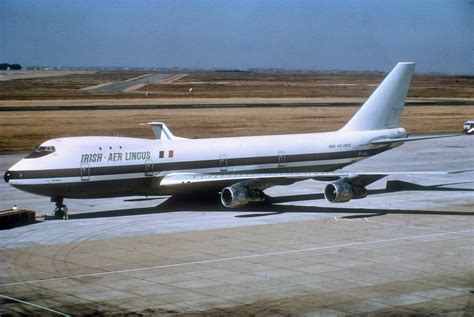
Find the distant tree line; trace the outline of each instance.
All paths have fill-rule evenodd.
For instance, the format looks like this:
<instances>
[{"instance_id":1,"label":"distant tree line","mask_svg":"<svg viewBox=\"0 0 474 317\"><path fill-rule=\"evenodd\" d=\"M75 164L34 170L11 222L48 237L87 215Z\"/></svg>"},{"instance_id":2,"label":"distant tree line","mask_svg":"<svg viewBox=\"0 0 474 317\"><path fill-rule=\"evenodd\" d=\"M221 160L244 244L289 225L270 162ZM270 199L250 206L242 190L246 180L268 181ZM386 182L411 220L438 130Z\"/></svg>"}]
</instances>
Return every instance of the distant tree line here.
<instances>
[{"instance_id":1,"label":"distant tree line","mask_svg":"<svg viewBox=\"0 0 474 317\"><path fill-rule=\"evenodd\" d=\"M4 63L0 63L0 70L6 70L10 69L11 70L21 70L22 68L23 67L19 64L12 64Z\"/></svg>"}]
</instances>

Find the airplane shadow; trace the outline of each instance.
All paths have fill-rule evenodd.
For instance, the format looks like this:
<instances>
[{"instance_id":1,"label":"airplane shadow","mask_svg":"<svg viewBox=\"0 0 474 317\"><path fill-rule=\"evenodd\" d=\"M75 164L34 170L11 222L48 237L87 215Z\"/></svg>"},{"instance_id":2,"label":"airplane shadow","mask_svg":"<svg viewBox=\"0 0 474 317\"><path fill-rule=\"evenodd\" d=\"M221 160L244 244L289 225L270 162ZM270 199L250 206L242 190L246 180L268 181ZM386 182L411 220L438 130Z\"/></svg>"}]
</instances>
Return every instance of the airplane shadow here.
<instances>
[{"instance_id":1,"label":"airplane shadow","mask_svg":"<svg viewBox=\"0 0 474 317\"><path fill-rule=\"evenodd\" d=\"M323 194L318 193L316 194L309 194L273 197L267 196L267 200L264 204L256 205L250 205L243 208L230 209L222 206L218 195L209 196L187 195L172 196L162 203L156 206L151 207L101 211L69 215L69 219L79 219L113 217L128 216L188 211L197 212L248 212L248 214L234 216L240 218L262 217L272 216L284 213L328 213L357 214L343 217L351 219L380 216L388 214L409 214L442 215L474 216L474 212L439 211L429 210L376 209L364 208L347 208L338 206L334 207L302 206L286 204L286 203L316 200L321 200L325 198ZM468 189L445 187L443 186L464 184L469 182L455 183L426 186L400 181L388 181L385 189L369 190L369 196L374 195L394 192L407 191L474 191L474 189ZM125 201L140 201L140 199L131 199ZM151 198L154 199L163 199L161 198Z\"/></svg>"},{"instance_id":2,"label":"airplane shadow","mask_svg":"<svg viewBox=\"0 0 474 317\"><path fill-rule=\"evenodd\" d=\"M474 191L474 189L452 188L446 187L442 187L444 186L465 184L470 182L464 182L441 184L428 186L420 185L413 183L395 180L387 181L386 188L382 189L372 190L368 190L368 196L373 196L373 195L397 192L404 191L443 191L447 192L452 191ZM315 193L317 194L312 194L296 195L288 196L268 197L268 201L272 203L282 203L295 201L314 200L319 200L324 199L324 193Z\"/></svg>"}]
</instances>

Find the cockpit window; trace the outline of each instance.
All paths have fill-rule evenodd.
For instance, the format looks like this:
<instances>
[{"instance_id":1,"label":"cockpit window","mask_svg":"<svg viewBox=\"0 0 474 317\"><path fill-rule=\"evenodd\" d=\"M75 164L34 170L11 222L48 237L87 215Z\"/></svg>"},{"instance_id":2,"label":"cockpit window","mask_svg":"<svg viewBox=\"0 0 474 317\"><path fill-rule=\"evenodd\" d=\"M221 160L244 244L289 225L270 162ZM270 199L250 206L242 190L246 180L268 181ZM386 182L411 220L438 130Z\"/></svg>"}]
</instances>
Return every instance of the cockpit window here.
<instances>
[{"instance_id":1,"label":"cockpit window","mask_svg":"<svg viewBox=\"0 0 474 317\"><path fill-rule=\"evenodd\" d=\"M37 158L48 155L56 151L54 146L39 146L30 154L26 157L25 157L26 159Z\"/></svg>"}]
</instances>

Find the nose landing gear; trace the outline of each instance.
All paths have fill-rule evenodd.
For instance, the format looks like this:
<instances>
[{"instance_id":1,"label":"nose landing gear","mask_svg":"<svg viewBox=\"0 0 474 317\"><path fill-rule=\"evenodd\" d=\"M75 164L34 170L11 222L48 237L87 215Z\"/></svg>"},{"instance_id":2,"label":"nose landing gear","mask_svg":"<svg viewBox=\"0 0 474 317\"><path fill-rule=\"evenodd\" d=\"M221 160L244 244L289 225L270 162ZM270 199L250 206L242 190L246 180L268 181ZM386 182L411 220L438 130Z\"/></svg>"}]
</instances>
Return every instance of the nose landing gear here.
<instances>
[{"instance_id":1,"label":"nose landing gear","mask_svg":"<svg viewBox=\"0 0 474 317\"><path fill-rule=\"evenodd\" d=\"M57 219L62 219L67 220L68 218L68 210L66 205L64 204L63 203L64 199L61 197L52 197L50 201L55 202L56 206L54 210L54 218Z\"/></svg>"}]
</instances>

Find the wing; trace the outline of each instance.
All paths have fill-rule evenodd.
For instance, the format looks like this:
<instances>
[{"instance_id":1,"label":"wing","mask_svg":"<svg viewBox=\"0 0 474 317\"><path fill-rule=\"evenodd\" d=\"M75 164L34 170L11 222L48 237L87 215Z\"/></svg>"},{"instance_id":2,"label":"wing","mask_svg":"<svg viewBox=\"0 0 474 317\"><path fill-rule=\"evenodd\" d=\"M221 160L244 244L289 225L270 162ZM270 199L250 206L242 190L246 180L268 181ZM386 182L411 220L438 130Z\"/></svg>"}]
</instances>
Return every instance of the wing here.
<instances>
[{"instance_id":1,"label":"wing","mask_svg":"<svg viewBox=\"0 0 474 317\"><path fill-rule=\"evenodd\" d=\"M456 173L460 171L455 172L441 171L416 171L386 172L365 172L343 171L335 172L314 172L292 173L273 173L251 174L211 174L189 173L172 173L167 175L162 178L160 185L169 189L180 190L208 189L215 188L220 190L227 186L238 184L242 186L254 189L264 190L270 187L278 185L288 185L298 181L310 179L321 181L332 181L340 179L348 179L353 185L365 186L377 180L389 175L442 175Z\"/></svg>"}]
</instances>

